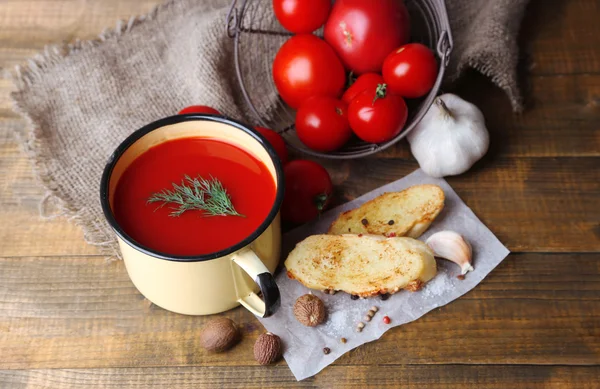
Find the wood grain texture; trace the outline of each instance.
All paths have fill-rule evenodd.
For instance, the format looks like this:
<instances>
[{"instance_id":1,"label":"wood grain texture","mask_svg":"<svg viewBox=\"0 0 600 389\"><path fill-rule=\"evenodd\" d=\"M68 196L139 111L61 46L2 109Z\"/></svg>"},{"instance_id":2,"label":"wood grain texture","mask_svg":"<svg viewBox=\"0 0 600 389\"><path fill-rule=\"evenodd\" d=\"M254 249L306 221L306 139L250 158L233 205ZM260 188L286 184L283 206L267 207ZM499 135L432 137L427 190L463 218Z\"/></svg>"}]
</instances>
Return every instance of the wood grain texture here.
<instances>
[{"instance_id":1,"label":"wood grain texture","mask_svg":"<svg viewBox=\"0 0 600 389\"><path fill-rule=\"evenodd\" d=\"M158 0L55 0L51 2L40 0L4 0L0 5L0 59L8 61L0 64L0 68L6 64L17 65L48 44L76 39L88 39L94 37L105 28L114 25L118 20L146 13L162 1ZM535 75L597 73L600 54L597 49L600 44L600 26L597 22L600 10L597 0L531 0L523 24L521 39L521 45L528 71Z\"/></svg>"},{"instance_id":2,"label":"wood grain texture","mask_svg":"<svg viewBox=\"0 0 600 389\"><path fill-rule=\"evenodd\" d=\"M540 75L560 74L567 75L586 73L598 73L600 61L600 25L598 21L600 14L600 3L595 0L531 0L522 24L520 44L523 56L523 65L531 74Z\"/></svg>"},{"instance_id":3,"label":"wood grain texture","mask_svg":"<svg viewBox=\"0 0 600 389\"><path fill-rule=\"evenodd\" d=\"M499 238L511 251L546 252L560 251L565 252L591 252L600 250L600 208L597 203L600 196L600 177L599 160L595 158L503 158L489 154L469 172L459 177L446 178L451 186L483 222L492 229ZM410 173L418 167L416 163L402 159L387 159L372 158L354 161L326 162L329 169L345 173L336 179L340 182L336 188L340 200L344 202Z\"/></svg>"},{"instance_id":4,"label":"wood grain texture","mask_svg":"<svg viewBox=\"0 0 600 389\"><path fill-rule=\"evenodd\" d=\"M87 0L55 0L50 2L42 0L3 0L0 6L0 44L5 48L9 47L24 48L43 48L44 45L63 41L70 41L74 39L88 39L94 37L107 27L114 26L118 20L126 19L131 16L145 14L162 1L158 0L121 0L117 1Z\"/></svg>"},{"instance_id":5,"label":"wood grain texture","mask_svg":"<svg viewBox=\"0 0 600 389\"><path fill-rule=\"evenodd\" d=\"M600 115L600 74L583 74L567 77L561 76L533 76L528 79L523 92L527 102L526 113L519 115L514 114L509 102L503 92L494 86L483 76L471 71L456 85L450 91L475 104L482 110L491 139L490 153L510 157L600 156L600 133L599 129ZM397 158L412 159L408 142L402 142L378 154L376 158Z\"/></svg>"},{"instance_id":6,"label":"wood grain texture","mask_svg":"<svg viewBox=\"0 0 600 389\"><path fill-rule=\"evenodd\" d=\"M439 389L459 388L514 389L546 388L559 389L598 389L598 383L593 381L600 375L600 367L528 366L469 366L461 365L427 366L402 365L398 366L332 366L324 373L297 383L290 371L284 366L260 367L186 367L164 368L45 370L20 370L0 371L0 386L15 389L72 389L86 387L119 388L172 388L183 389L220 388L225 389L278 388L343 389L349 388L362 389L370 388L377 389L397 388L410 389L434 388Z\"/></svg>"},{"instance_id":7,"label":"wood grain texture","mask_svg":"<svg viewBox=\"0 0 600 389\"><path fill-rule=\"evenodd\" d=\"M591 252L600 250L600 208L597 201L600 196L600 171L597 158L503 158L490 154L477 164L475 168L463 176L449 179L450 184L486 225L490 226L502 242L512 251L555 252ZM0 158L0 165L7 166L5 179L0 179L0 219L14 220L12 224L0 224L0 247L4 256L66 255L82 255L97 254L98 250L82 242L79 228L63 220L33 223L38 217L38 203L44 193L35 182L29 162L23 157L16 146L7 149L5 158ZM331 172L336 186L336 202L342 203L387 183L398 179L418 168L416 162L398 158L380 158L376 157L352 161L322 161Z\"/></svg>"},{"instance_id":8,"label":"wood grain texture","mask_svg":"<svg viewBox=\"0 0 600 389\"><path fill-rule=\"evenodd\" d=\"M0 77L0 332L0 370L0 388L73 388L88 387L127 388L166 387L280 388L289 387L326 388L599 388L600 360L600 170L600 3L596 0L531 0L521 34L522 59L520 69L528 111L515 117L505 96L480 75L470 72L452 90L481 107L492 135L491 153L465 176L449 179L450 185L511 250L536 253L512 254L476 288L462 298L349 353L315 377L297 383L283 361L268 368L256 366L251 354L252 344L263 329L253 316L241 308L225 313L243 326L244 336L240 344L227 354L207 354L198 346L197 333L207 318L175 315L149 304L133 287L121 262L106 262L93 247L84 243L80 229L64 219L42 221L37 206L43 195L14 136L26 125L11 109L9 94L13 87L8 79ZM0 0L0 75L33 56L47 44L92 38L119 19L147 12L161 0ZM325 162L335 181L337 202L353 198L410 172L417 167L405 142L370 159L350 162Z\"/></svg>"},{"instance_id":9,"label":"wood grain texture","mask_svg":"<svg viewBox=\"0 0 600 389\"><path fill-rule=\"evenodd\" d=\"M107 263L104 259L89 257L45 258L6 258L0 260L0 364L5 369L172 366L254 365L252 346L257 336L264 331L258 322L249 312L239 308L225 314L243 327L243 341L229 352L222 354L207 354L198 343L199 329L210 317L193 317L174 314L154 306L141 296L129 280L122 262ZM338 360L340 364L545 364L600 365L600 254L524 254L512 255L474 290L455 302L434 311L415 322L390 330L379 340L354 350ZM404 352L398 353L400 343Z\"/></svg>"}]
</instances>

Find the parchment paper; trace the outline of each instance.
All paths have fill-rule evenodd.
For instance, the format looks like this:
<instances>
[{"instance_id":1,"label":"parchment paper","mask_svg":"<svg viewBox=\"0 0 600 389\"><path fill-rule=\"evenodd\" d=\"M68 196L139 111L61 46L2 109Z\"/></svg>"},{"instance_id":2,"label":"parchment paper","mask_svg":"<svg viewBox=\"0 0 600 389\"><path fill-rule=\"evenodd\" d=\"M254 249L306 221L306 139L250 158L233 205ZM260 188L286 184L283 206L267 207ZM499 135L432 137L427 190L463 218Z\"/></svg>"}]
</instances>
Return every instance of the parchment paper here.
<instances>
[{"instance_id":1,"label":"parchment paper","mask_svg":"<svg viewBox=\"0 0 600 389\"><path fill-rule=\"evenodd\" d=\"M363 344L380 338L385 331L417 319L433 309L440 307L458 298L473 288L508 255L509 251L475 215L444 180L432 178L418 170L403 178L381 187L345 204L327 212L318 220L295 229L284 236L283 259L292 250L296 243L313 234L326 233L331 223L341 212L355 208L385 192L399 191L416 184L437 184L444 190L446 198L445 208L424 235L418 239L424 240L433 233L443 230L453 230L463 235L472 244L474 256L473 263L474 271L467 274L465 280L459 280L460 268L452 262L438 259L438 274L418 292L401 291L384 301L377 297L366 299L352 300L348 294L340 292L331 296L320 291L312 291L298 282L287 277L285 269L278 274L276 280L281 292L281 307L274 316L260 320L267 330L280 336L284 345L284 357L296 379L300 380L314 375L345 353ZM328 315L326 322L313 328L303 326L293 317L292 307L298 297L307 293L313 293L324 301ZM366 322L362 319L372 305L379 306L379 311L371 322ZM362 332L356 332L356 324L362 320L366 325ZM388 326L382 322L384 314L392 319ZM323 352L325 346L332 350L327 356ZM342 336L348 339L346 344L341 343Z\"/></svg>"}]
</instances>

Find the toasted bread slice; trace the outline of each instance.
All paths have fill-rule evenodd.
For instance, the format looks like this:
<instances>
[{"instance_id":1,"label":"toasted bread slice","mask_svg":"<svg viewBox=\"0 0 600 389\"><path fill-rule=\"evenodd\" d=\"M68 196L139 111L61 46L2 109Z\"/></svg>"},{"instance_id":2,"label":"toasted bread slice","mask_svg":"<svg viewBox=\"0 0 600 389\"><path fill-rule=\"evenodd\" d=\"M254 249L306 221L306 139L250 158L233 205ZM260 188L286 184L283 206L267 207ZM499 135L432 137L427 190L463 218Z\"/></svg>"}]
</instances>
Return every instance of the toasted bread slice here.
<instances>
[{"instance_id":1,"label":"toasted bread slice","mask_svg":"<svg viewBox=\"0 0 600 389\"><path fill-rule=\"evenodd\" d=\"M310 289L342 291L364 297L388 293L395 293L402 289L416 290L436 275L436 264L433 254L426 244L411 238L387 238L380 236L345 234L347 235L313 235L298 243L285 262L288 276L297 280Z\"/></svg>"},{"instance_id":2,"label":"toasted bread slice","mask_svg":"<svg viewBox=\"0 0 600 389\"><path fill-rule=\"evenodd\" d=\"M394 192L386 193L370 201L355 209L342 213L332 224L329 230L329 234L368 234L390 236L405 236L416 238L424 233L443 208L445 198L443 190L438 185L417 185L400 192Z\"/></svg>"}]
</instances>

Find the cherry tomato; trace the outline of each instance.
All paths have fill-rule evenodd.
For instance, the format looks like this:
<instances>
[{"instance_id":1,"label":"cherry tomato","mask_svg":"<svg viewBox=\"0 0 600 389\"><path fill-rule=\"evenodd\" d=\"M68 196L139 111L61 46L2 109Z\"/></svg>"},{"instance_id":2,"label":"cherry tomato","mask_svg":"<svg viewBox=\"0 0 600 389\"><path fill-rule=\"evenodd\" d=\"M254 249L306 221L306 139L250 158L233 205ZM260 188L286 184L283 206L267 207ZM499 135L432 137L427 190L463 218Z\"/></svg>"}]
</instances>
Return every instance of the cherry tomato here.
<instances>
[{"instance_id":1,"label":"cherry tomato","mask_svg":"<svg viewBox=\"0 0 600 389\"><path fill-rule=\"evenodd\" d=\"M386 56L394 49L408 42L409 36L409 13L401 0L379 0L375 1L355 0L337 0L334 4L324 30L324 38L334 49L339 56L346 68L357 74L361 74L369 72L380 72Z\"/></svg>"},{"instance_id":2,"label":"cherry tomato","mask_svg":"<svg viewBox=\"0 0 600 389\"><path fill-rule=\"evenodd\" d=\"M278 51L273 64L273 78L278 91L284 101L293 108L297 109L303 101L310 97L319 95L337 97L341 95L346 81L344 68L334 51L326 42L313 35L305 34L291 37Z\"/></svg>"},{"instance_id":3,"label":"cherry tomato","mask_svg":"<svg viewBox=\"0 0 600 389\"><path fill-rule=\"evenodd\" d=\"M276 132L272 130L262 127L257 127L254 128L262 135L266 138L268 142L272 145L280 159L283 166L287 163L288 154L285 142L281 136Z\"/></svg>"},{"instance_id":4,"label":"cherry tomato","mask_svg":"<svg viewBox=\"0 0 600 389\"><path fill-rule=\"evenodd\" d=\"M221 113L217 110L211 107L202 105L193 105L195 106L190 106L185 108L178 112L178 114L184 114L201 113L212 114L221 115Z\"/></svg>"},{"instance_id":5,"label":"cherry tomato","mask_svg":"<svg viewBox=\"0 0 600 389\"><path fill-rule=\"evenodd\" d=\"M289 31L295 33L311 33L323 25L327 19L331 8L331 0L273 0L273 6L275 14L281 25Z\"/></svg>"},{"instance_id":6,"label":"cherry tomato","mask_svg":"<svg viewBox=\"0 0 600 389\"><path fill-rule=\"evenodd\" d=\"M386 92L386 84L381 84L375 89L371 89L363 92L353 100L349 107L348 114L350 125L355 134L364 141L374 143L382 143L390 140L400 133L407 119L408 113L407 107L402 97Z\"/></svg>"},{"instance_id":7,"label":"cherry tomato","mask_svg":"<svg viewBox=\"0 0 600 389\"><path fill-rule=\"evenodd\" d=\"M314 150L324 152L333 151L341 147L348 141L352 134L348 121L347 110L347 104L335 98L326 96L316 96L307 100L302 104L297 112L295 121L296 131L299 138L305 145Z\"/></svg>"},{"instance_id":8,"label":"cherry tomato","mask_svg":"<svg viewBox=\"0 0 600 389\"><path fill-rule=\"evenodd\" d=\"M437 62L433 53L429 48L421 44L416 43L412 43L403 46L389 54L384 62L383 69L383 76L390 92L409 98L417 98L426 95L432 88L436 80L438 71Z\"/></svg>"},{"instance_id":9,"label":"cherry tomato","mask_svg":"<svg viewBox=\"0 0 600 389\"><path fill-rule=\"evenodd\" d=\"M380 84L384 84L384 80L382 76L376 73L367 73L358 77L354 82L345 92L342 97L342 99L346 104L350 104L353 99L365 90L375 88Z\"/></svg>"},{"instance_id":10,"label":"cherry tomato","mask_svg":"<svg viewBox=\"0 0 600 389\"><path fill-rule=\"evenodd\" d=\"M329 174L322 166L315 162L307 160L293 160L284 166L285 178L285 195L282 208L282 218L286 221L298 224L307 222L317 217L325 208L329 202L333 192L333 186Z\"/></svg>"}]
</instances>

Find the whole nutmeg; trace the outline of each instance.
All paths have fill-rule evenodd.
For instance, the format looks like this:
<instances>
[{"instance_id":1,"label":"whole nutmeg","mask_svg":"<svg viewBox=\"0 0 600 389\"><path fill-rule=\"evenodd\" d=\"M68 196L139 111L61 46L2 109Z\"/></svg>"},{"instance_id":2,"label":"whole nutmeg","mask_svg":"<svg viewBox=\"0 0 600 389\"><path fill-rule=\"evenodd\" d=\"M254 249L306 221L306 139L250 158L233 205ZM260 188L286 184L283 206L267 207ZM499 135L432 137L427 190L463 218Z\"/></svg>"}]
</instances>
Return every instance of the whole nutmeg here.
<instances>
[{"instance_id":1,"label":"whole nutmeg","mask_svg":"<svg viewBox=\"0 0 600 389\"><path fill-rule=\"evenodd\" d=\"M325 307L323 302L317 297L311 294L307 294L300 296L296 301L293 310L294 315L299 322L306 326L314 327L322 323L325 319Z\"/></svg>"},{"instance_id":2,"label":"whole nutmeg","mask_svg":"<svg viewBox=\"0 0 600 389\"><path fill-rule=\"evenodd\" d=\"M281 354L281 339L276 335L268 332L259 336L254 346L254 356L257 362L262 365L267 365L272 363L276 361L280 358Z\"/></svg>"},{"instance_id":3,"label":"whole nutmeg","mask_svg":"<svg viewBox=\"0 0 600 389\"><path fill-rule=\"evenodd\" d=\"M234 321L224 317L219 317L208 322L202 329L200 335L200 343L206 350L216 352L222 352L232 347L239 339L239 331Z\"/></svg>"}]
</instances>

